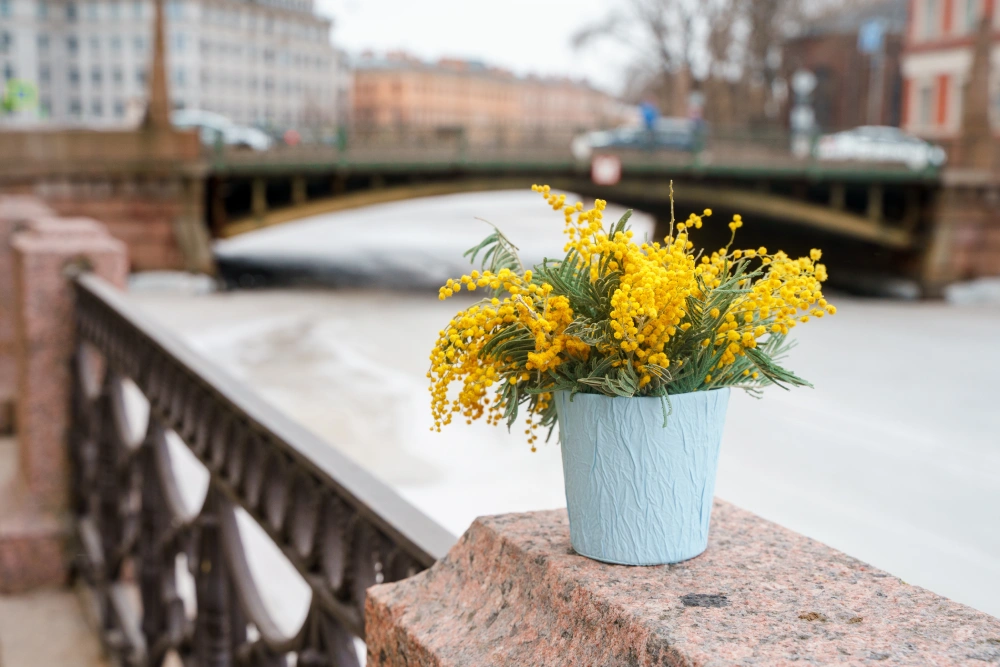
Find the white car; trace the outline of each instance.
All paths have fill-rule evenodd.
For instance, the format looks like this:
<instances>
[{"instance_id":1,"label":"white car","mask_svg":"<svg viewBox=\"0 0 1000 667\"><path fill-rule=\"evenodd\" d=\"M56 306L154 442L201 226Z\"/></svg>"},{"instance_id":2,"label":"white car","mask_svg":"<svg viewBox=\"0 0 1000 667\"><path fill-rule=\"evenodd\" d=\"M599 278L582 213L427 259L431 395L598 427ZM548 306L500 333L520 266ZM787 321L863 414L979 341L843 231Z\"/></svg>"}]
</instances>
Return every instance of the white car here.
<instances>
[{"instance_id":1,"label":"white car","mask_svg":"<svg viewBox=\"0 0 1000 667\"><path fill-rule=\"evenodd\" d=\"M946 162L947 156L943 149L894 127L882 126L863 126L854 129L822 136L817 145L817 158L821 160L862 161L868 162L901 163L912 169L922 169L929 166L940 167Z\"/></svg>"},{"instance_id":2,"label":"white car","mask_svg":"<svg viewBox=\"0 0 1000 667\"><path fill-rule=\"evenodd\" d=\"M202 144L210 147L214 146L219 137L224 145L250 149L258 151L268 150L272 144L271 138L263 132L254 128L238 125L226 117L216 113L194 109L186 109L172 112L171 121L174 126L180 129L198 129Z\"/></svg>"}]
</instances>

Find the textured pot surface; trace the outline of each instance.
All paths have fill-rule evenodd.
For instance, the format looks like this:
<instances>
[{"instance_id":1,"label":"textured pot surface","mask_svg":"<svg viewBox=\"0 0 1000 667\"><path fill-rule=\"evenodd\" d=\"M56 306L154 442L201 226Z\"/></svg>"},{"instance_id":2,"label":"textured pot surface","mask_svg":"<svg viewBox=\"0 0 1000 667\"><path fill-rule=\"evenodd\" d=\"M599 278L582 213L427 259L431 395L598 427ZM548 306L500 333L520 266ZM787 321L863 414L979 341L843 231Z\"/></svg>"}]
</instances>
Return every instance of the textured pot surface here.
<instances>
[{"instance_id":1,"label":"textured pot surface","mask_svg":"<svg viewBox=\"0 0 1000 667\"><path fill-rule=\"evenodd\" d=\"M561 392L556 395L571 541L577 553L601 561L633 565L650 565L679 562L701 554L707 546L719 451L730 390L723 389L670 396L672 411L664 429L662 400L655 398L626 398L598 395Z\"/></svg>"}]
</instances>

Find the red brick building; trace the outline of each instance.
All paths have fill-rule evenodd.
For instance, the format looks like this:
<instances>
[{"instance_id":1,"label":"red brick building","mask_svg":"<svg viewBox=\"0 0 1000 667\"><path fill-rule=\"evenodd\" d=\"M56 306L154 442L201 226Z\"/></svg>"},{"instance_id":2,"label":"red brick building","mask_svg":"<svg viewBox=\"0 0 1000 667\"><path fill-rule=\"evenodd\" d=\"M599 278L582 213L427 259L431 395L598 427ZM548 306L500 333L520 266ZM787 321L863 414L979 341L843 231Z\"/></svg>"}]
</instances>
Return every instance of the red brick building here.
<instances>
[{"instance_id":1,"label":"red brick building","mask_svg":"<svg viewBox=\"0 0 1000 667\"><path fill-rule=\"evenodd\" d=\"M817 124L825 132L867 125L899 125L902 113L902 78L900 72L900 61L907 21L907 0L878 0L848 7L811 21L803 33L785 42L783 50L783 68L786 81L796 70L805 69L815 74L817 85L811 96ZM881 48L869 54L859 47L859 33L865 25L874 22L880 23L882 35Z\"/></svg>"}]
</instances>

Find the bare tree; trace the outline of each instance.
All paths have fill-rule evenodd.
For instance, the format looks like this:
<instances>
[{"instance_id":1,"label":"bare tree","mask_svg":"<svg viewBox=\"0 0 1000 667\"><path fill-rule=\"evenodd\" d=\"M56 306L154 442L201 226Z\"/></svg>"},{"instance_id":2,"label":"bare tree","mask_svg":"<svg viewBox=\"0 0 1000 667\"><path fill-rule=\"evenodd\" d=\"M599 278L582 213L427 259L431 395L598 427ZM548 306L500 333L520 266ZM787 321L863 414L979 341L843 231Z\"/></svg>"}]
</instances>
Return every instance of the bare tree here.
<instances>
[{"instance_id":1,"label":"bare tree","mask_svg":"<svg viewBox=\"0 0 1000 667\"><path fill-rule=\"evenodd\" d=\"M842 4L862 0L626 0L605 19L578 32L572 41L577 49L600 39L612 40L632 50L635 56L627 74L626 97L634 99L655 98L665 112L675 115L686 115L688 94L693 86L705 93L708 119L724 124L756 122L776 112L776 106L772 102L781 65L781 46L790 34L801 28L810 17Z\"/></svg>"},{"instance_id":2,"label":"bare tree","mask_svg":"<svg viewBox=\"0 0 1000 667\"><path fill-rule=\"evenodd\" d=\"M578 49L599 39L611 39L634 51L638 62L632 67L633 91L645 96L653 95L674 114L683 114L687 89L701 45L695 40L702 7L699 2L683 0L627 0L623 7L614 11L605 19L581 30L574 37L573 43Z\"/></svg>"}]
</instances>

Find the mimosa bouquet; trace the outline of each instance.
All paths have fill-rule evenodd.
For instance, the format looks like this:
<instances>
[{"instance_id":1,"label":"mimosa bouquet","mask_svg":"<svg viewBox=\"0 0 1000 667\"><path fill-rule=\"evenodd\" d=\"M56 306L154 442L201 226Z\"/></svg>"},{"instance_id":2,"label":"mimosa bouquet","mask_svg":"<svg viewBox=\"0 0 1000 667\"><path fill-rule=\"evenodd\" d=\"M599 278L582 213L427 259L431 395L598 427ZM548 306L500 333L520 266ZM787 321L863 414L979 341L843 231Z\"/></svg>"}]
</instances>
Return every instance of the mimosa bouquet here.
<instances>
[{"instance_id":1,"label":"mimosa bouquet","mask_svg":"<svg viewBox=\"0 0 1000 667\"><path fill-rule=\"evenodd\" d=\"M570 203L547 186L532 186L564 220L567 239L564 258L526 269L518 258L516 248L498 229L466 254L481 262L482 269L448 282L439 291L443 300L463 290L483 293L485 298L459 313L444 327L432 352L429 375L435 429L439 430L458 414L469 422L485 415L488 422L514 424L523 405L528 413L526 432L534 450L538 428L551 429L556 420L555 391L623 397L661 397L665 420L670 410L670 396L727 387L740 388L756 395L771 383L785 388L809 384L778 363L789 347L788 332L799 323L837 312L822 295L821 284L828 277L818 249L798 259L763 248L740 249L734 246L736 233L743 223L738 214L728 223L732 236L725 247L709 253L696 248L691 236L711 217L711 209L671 225L663 242L637 242L629 225L630 211L609 225L604 219L605 202L599 199L587 210L581 202ZM453 383L460 385L457 394L448 392Z\"/></svg>"}]
</instances>

